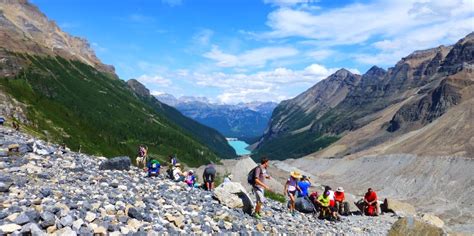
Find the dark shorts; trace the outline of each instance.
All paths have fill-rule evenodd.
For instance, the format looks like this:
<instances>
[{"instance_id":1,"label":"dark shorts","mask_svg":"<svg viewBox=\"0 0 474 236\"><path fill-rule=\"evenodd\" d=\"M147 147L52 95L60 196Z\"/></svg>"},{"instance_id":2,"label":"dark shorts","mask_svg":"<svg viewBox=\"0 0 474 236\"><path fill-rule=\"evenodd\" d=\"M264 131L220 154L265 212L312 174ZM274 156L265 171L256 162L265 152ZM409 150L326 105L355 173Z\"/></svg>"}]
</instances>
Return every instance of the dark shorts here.
<instances>
[{"instance_id":1,"label":"dark shorts","mask_svg":"<svg viewBox=\"0 0 474 236\"><path fill-rule=\"evenodd\" d=\"M297 191L296 190L294 191L287 191L288 196L293 195L291 196L296 196Z\"/></svg>"},{"instance_id":2,"label":"dark shorts","mask_svg":"<svg viewBox=\"0 0 474 236\"><path fill-rule=\"evenodd\" d=\"M215 174L205 174L204 177L204 182L206 183L210 183L214 182L215 176Z\"/></svg>"}]
</instances>

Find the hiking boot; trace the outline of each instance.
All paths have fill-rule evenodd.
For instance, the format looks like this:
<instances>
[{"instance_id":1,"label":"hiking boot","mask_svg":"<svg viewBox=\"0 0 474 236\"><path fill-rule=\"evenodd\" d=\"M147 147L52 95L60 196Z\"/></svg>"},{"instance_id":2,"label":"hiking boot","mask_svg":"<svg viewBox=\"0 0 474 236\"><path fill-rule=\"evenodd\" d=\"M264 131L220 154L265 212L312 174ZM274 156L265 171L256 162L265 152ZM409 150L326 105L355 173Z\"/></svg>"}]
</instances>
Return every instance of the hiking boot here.
<instances>
[{"instance_id":1,"label":"hiking boot","mask_svg":"<svg viewBox=\"0 0 474 236\"><path fill-rule=\"evenodd\" d=\"M295 216L296 215L295 211L292 211L291 214L293 216Z\"/></svg>"}]
</instances>

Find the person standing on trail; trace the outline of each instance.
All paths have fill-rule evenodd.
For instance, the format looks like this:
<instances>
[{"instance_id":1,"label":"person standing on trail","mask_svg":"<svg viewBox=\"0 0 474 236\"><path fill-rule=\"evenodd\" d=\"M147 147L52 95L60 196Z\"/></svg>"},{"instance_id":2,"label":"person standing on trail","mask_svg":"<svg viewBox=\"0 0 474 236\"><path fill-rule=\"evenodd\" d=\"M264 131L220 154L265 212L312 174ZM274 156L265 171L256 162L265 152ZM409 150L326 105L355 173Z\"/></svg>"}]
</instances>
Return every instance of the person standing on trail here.
<instances>
[{"instance_id":1,"label":"person standing on trail","mask_svg":"<svg viewBox=\"0 0 474 236\"><path fill-rule=\"evenodd\" d=\"M308 189L309 189L311 185L310 178L307 176L303 175L301 181L298 182L298 185L301 190L298 195L298 197L308 197L309 195Z\"/></svg>"},{"instance_id":2,"label":"person standing on trail","mask_svg":"<svg viewBox=\"0 0 474 236\"><path fill-rule=\"evenodd\" d=\"M290 204L289 208L291 215L295 216L295 204L296 196L297 192L301 192L301 190L299 186L298 187L298 183L302 176L301 174L295 171L294 171L290 173L290 177L287 181L284 188L284 195L287 195L290 199Z\"/></svg>"},{"instance_id":3,"label":"person standing on trail","mask_svg":"<svg viewBox=\"0 0 474 236\"><path fill-rule=\"evenodd\" d=\"M269 178L271 177L267 174L267 170L269 163L269 162L268 158L263 158L260 165L253 169L251 172L253 175L253 191L256 195L256 200L255 215L254 213L255 218L260 219L261 217L261 209L263 205L266 201L264 194L265 189L266 190L270 190L270 189L265 183L265 179Z\"/></svg>"},{"instance_id":4,"label":"person standing on trail","mask_svg":"<svg viewBox=\"0 0 474 236\"><path fill-rule=\"evenodd\" d=\"M213 164L211 163L209 163L206 167L203 172L203 179L207 190L210 191L214 188L214 183L216 172L216 170Z\"/></svg>"}]
</instances>

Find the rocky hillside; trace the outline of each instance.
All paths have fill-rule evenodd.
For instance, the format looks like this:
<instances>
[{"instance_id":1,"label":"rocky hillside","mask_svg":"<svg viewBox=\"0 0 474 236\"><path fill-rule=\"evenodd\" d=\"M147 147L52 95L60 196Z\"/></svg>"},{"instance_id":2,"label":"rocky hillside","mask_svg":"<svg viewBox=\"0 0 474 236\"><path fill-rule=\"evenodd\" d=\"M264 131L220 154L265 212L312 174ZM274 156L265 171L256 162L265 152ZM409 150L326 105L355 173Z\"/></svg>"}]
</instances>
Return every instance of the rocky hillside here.
<instances>
[{"instance_id":1,"label":"rocky hillside","mask_svg":"<svg viewBox=\"0 0 474 236\"><path fill-rule=\"evenodd\" d=\"M473 98L472 90L474 85L474 34L473 32L452 46L446 47L442 46L427 50L417 51L402 59L393 67L386 71L374 66L362 76L355 75L345 70L340 70L293 99L284 101L276 108L269 125L257 148L256 156L268 155L275 159L296 158L318 151L323 152L331 149L329 155L339 157L360 152L379 145L386 144L413 131L428 132L427 125L442 117L449 120L457 119L452 108L468 106ZM418 139L417 147L406 142L398 148L384 153L413 153L420 154L429 152L436 155L451 155L474 156L474 143L463 133L454 133L447 139L441 138L443 128L430 133L430 137L441 137L437 141L432 138ZM450 152L445 150L449 145L435 145L436 141L455 143ZM471 118L457 122L458 126L466 125L468 128ZM358 136L344 139L353 132L358 133ZM323 149L335 142L333 148Z\"/></svg>"},{"instance_id":2,"label":"rocky hillside","mask_svg":"<svg viewBox=\"0 0 474 236\"><path fill-rule=\"evenodd\" d=\"M200 165L210 160L215 161L222 157L230 158L235 157L235 153L222 136L216 131L198 124L184 122L188 119L172 108L161 109L164 105L157 101L150 102L136 94L126 83L118 79L112 68L101 63L85 41L69 35L61 30L34 6L26 1L0 1L0 36L2 40L0 47L0 115L5 116L9 122L14 120L20 122L22 129L48 140L66 144L74 150L80 150L87 153L109 156L125 153L131 156L135 156L138 144L146 144L161 160L172 154L177 154L181 160L191 165Z\"/></svg>"},{"instance_id":3,"label":"rocky hillside","mask_svg":"<svg viewBox=\"0 0 474 236\"><path fill-rule=\"evenodd\" d=\"M190 189L182 183L175 183L161 177L153 178L146 178L141 170L131 166L127 156L112 164L104 158L85 155L65 150L58 152L58 145L49 146L42 141L0 126L1 143L0 162L0 234L16 235L20 233L38 235L53 233L60 235L83 235L87 234L112 235L135 233L199 234L204 233L250 233L255 232L288 234L286 233L313 234L318 233L330 235L342 234L355 235L386 235L398 217L390 213L377 217L354 215L343 217L341 222L331 222L317 219L311 214L298 213L295 217L290 215L282 204L270 200L268 205L263 209L264 215L263 220L256 220L241 209L221 205L214 197L212 193L198 189ZM19 152L7 152L8 147L19 146ZM444 232L440 229L435 227L436 232Z\"/></svg>"},{"instance_id":4,"label":"rocky hillside","mask_svg":"<svg viewBox=\"0 0 474 236\"><path fill-rule=\"evenodd\" d=\"M240 103L236 105L220 104L212 103L205 98L184 97L176 98L168 93L156 96L160 101L174 107L186 116L187 116L207 126L214 128L227 137L233 137L245 140L253 140L257 137L261 136L267 126L273 111L277 104L272 102L264 102Z\"/></svg>"}]
</instances>

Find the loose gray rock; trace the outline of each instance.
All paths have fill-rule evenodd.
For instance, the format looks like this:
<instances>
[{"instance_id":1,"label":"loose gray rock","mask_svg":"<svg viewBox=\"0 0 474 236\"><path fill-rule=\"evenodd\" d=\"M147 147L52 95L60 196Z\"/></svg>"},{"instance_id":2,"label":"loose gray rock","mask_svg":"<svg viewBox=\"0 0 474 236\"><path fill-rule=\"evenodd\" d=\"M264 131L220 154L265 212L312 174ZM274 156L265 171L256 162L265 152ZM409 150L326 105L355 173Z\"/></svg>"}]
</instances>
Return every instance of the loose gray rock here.
<instances>
[{"instance_id":1,"label":"loose gray rock","mask_svg":"<svg viewBox=\"0 0 474 236\"><path fill-rule=\"evenodd\" d=\"M126 156L121 156L123 157L116 157L105 161L100 164L99 169L102 170L130 170L131 162L130 158Z\"/></svg>"}]
</instances>

